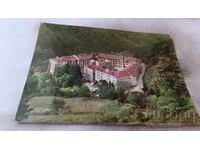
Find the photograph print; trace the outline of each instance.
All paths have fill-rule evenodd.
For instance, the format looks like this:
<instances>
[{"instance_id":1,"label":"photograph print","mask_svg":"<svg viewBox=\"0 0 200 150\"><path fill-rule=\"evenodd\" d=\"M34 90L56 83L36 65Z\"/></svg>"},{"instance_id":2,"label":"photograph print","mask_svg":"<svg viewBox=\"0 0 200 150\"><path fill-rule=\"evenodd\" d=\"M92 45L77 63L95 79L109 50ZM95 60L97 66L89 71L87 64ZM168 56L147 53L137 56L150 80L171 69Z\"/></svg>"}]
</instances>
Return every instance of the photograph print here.
<instances>
[{"instance_id":1,"label":"photograph print","mask_svg":"<svg viewBox=\"0 0 200 150\"><path fill-rule=\"evenodd\" d=\"M16 120L20 122L31 123L57 123L80 124L109 124L132 125L148 125L152 126L161 125L199 125L200 119L195 110L189 93L185 84L182 70L177 60L172 38L166 34L141 33L117 30L95 28L42 23L40 27L39 33L32 61L16 116Z\"/></svg>"}]
</instances>

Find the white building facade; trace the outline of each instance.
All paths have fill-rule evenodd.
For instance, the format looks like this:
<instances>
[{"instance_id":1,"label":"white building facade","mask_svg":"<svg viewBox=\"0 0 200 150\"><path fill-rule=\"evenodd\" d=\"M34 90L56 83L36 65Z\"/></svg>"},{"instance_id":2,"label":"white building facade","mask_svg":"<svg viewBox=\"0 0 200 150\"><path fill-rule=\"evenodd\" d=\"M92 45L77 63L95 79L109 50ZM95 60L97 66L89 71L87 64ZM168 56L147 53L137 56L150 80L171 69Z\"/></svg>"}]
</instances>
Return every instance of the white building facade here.
<instances>
[{"instance_id":1,"label":"white building facade","mask_svg":"<svg viewBox=\"0 0 200 150\"><path fill-rule=\"evenodd\" d=\"M83 76L84 79L89 81L92 82L103 80L107 81L108 83L112 83L116 86L119 84L125 84L129 86L135 86L137 83L137 79L140 73L142 64L140 60L140 59L132 57L126 57L117 55L105 54L101 53L96 55L95 56L91 54L83 54L77 55L67 56L52 58L49 61L48 72L52 74L54 74L56 67L59 67L68 64L74 65L77 64L80 66Z\"/></svg>"}]
</instances>

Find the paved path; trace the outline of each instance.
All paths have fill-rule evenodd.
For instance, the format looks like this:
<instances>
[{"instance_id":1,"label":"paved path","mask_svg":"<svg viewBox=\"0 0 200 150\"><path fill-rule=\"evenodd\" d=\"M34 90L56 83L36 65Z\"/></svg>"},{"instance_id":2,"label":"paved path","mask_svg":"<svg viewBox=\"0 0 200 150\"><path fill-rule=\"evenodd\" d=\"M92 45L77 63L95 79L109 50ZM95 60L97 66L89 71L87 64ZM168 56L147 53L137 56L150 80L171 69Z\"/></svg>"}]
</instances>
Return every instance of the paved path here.
<instances>
[{"instance_id":1,"label":"paved path","mask_svg":"<svg viewBox=\"0 0 200 150\"><path fill-rule=\"evenodd\" d=\"M143 90L143 77L146 69L146 65L144 64L142 64L142 71L138 78L138 83L134 88L130 89L131 92L136 91L143 92L142 88Z\"/></svg>"}]
</instances>

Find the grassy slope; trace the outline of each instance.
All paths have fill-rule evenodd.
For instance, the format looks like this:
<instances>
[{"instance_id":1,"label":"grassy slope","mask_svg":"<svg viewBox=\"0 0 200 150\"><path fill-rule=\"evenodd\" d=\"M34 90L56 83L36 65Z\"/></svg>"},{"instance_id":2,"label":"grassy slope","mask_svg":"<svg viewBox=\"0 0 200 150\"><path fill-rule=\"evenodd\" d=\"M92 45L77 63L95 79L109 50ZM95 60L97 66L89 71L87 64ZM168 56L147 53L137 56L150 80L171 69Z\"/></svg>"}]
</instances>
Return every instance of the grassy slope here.
<instances>
[{"instance_id":1,"label":"grassy slope","mask_svg":"<svg viewBox=\"0 0 200 150\"><path fill-rule=\"evenodd\" d=\"M104 100L101 99L97 100L81 98L66 98L47 96L44 96L40 97L32 97L28 103L33 110L29 115L28 120L27 118L26 122L56 122L63 123L61 122L70 123L93 123L98 122L97 117L98 119L98 114L96 114L100 109L106 105L113 103L116 103L116 101ZM54 98L61 99L62 99L66 102L65 107L70 107L70 113L68 113L64 115L54 115L50 114L50 107L51 103Z\"/></svg>"},{"instance_id":2,"label":"grassy slope","mask_svg":"<svg viewBox=\"0 0 200 150\"><path fill-rule=\"evenodd\" d=\"M94 123L92 124L99 123L105 123L107 122L102 122L102 114L98 113L104 106L112 104L116 104L116 101L104 100L101 99L97 100L81 98L66 98L47 96L44 96L40 97L35 97L31 98L28 104L33 108L33 111L28 115L28 119L23 122L29 122L50 123L77 123L83 124ZM181 125L199 125L200 121L200 118L196 115L192 113L196 112L193 110L189 110L181 115L183 116L178 118L174 117L170 118L153 118L151 119L147 122L141 122L137 119L135 119L131 121L126 123L127 124L134 124L155 125L162 125L166 126ZM72 112L68 113L59 115L53 115L49 113L50 111L50 105L53 99L54 98L61 99L65 100L66 104L66 106L70 106ZM137 111L141 111L143 112L146 110L142 110L138 109ZM113 123L118 124L117 122L113 122Z\"/></svg>"}]
</instances>

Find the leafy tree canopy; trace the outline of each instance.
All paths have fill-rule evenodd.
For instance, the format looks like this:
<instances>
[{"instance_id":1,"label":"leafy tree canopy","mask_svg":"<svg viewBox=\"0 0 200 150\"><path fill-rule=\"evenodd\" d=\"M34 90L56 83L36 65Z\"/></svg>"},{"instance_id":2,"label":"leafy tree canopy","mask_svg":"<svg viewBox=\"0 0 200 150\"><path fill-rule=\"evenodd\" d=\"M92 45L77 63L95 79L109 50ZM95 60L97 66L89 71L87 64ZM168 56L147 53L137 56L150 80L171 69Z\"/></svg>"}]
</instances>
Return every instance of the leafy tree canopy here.
<instances>
[{"instance_id":1,"label":"leafy tree canopy","mask_svg":"<svg viewBox=\"0 0 200 150\"><path fill-rule=\"evenodd\" d=\"M104 81L100 81L98 86L99 88L99 94L100 98L105 98L112 99L116 98L114 96L115 92L114 85L110 83L107 83L107 82L103 80Z\"/></svg>"},{"instance_id":2,"label":"leafy tree canopy","mask_svg":"<svg viewBox=\"0 0 200 150\"><path fill-rule=\"evenodd\" d=\"M134 106L139 106L142 100L143 95L141 94L143 93L138 92L134 92L130 94L127 99L129 103L136 105Z\"/></svg>"},{"instance_id":3,"label":"leafy tree canopy","mask_svg":"<svg viewBox=\"0 0 200 150\"><path fill-rule=\"evenodd\" d=\"M163 95L162 94L170 96L171 95L181 94L183 93L187 94L187 90L185 85L183 76L180 70L180 67L177 60L175 56L175 54L169 54L171 55L163 56L159 57L158 62L154 65L149 67L145 75L145 82L148 89L153 91L154 93Z\"/></svg>"}]
</instances>

